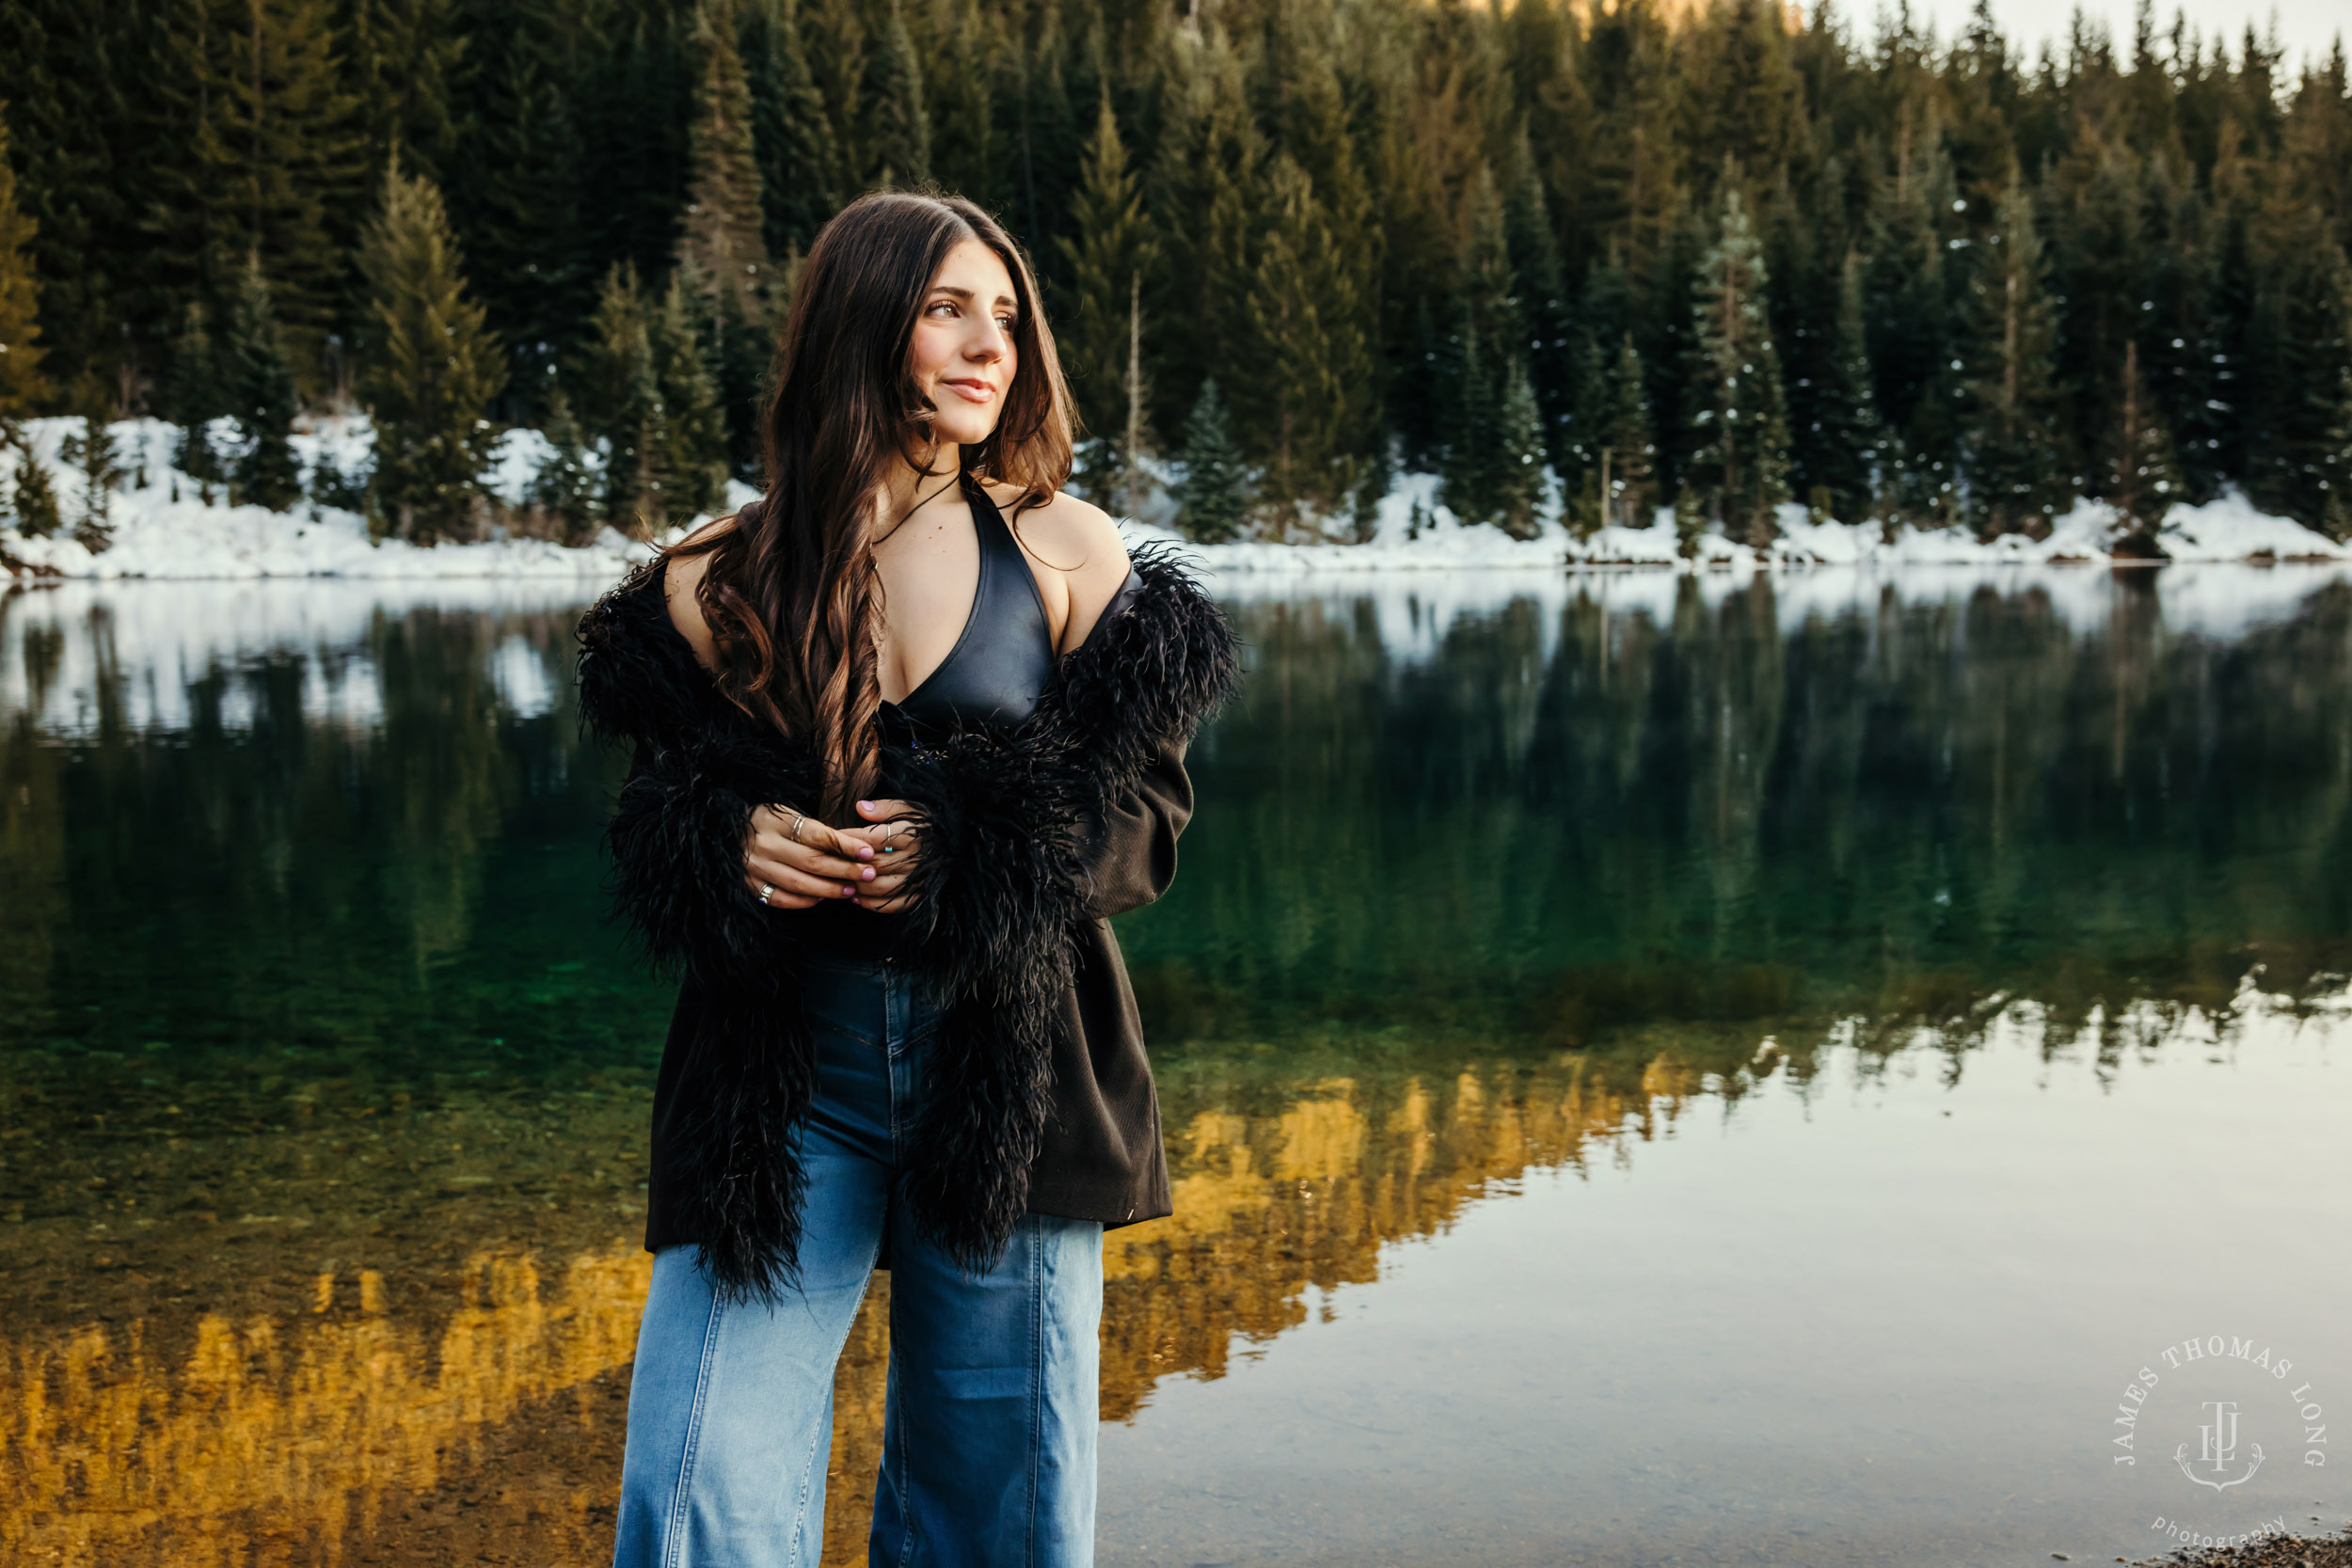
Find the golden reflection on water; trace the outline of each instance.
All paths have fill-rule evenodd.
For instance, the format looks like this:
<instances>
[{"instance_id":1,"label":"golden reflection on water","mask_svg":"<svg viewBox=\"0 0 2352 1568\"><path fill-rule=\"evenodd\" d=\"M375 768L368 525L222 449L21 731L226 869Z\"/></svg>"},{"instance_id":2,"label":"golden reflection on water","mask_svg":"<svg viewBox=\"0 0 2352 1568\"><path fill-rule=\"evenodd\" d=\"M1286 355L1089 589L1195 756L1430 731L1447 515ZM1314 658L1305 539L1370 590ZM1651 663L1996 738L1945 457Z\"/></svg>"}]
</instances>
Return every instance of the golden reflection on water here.
<instances>
[{"instance_id":1,"label":"golden reflection on water","mask_svg":"<svg viewBox=\"0 0 2352 1568\"><path fill-rule=\"evenodd\" d=\"M122 1321L31 1327L0 1356L0 1559L11 1563L166 1563L195 1568L487 1560L548 1564L608 1561L629 1363L649 1259L623 1239L553 1261L510 1244L472 1247L444 1299L413 1306L375 1270L322 1271L302 1289L300 1308L165 1318L161 1307ZM1457 1073L1327 1078L1263 1112L1223 1108L1206 1085L1169 1098L1176 1214L1107 1234L1102 1410L1106 1419L1132 1419L1163 1376L1221 1376L1234 1338L1263 1340L1304 1320L1303 1288L1375 1279L1383 1244L1441 1229L1465 1203L1534 1167L1581 1164L1592 1140L1650 1133L1699 1087L1699 1073L1662 1054L1626 1090L1609 1088L1585 1055L1565 1053L1547 1062L1467 1067ZM888 1275L877 1275L838 1370L825 1561L862 1562L883 1409ZM453 1231L473 1211L451 1206Z\"/></svg>"}]
</instances>

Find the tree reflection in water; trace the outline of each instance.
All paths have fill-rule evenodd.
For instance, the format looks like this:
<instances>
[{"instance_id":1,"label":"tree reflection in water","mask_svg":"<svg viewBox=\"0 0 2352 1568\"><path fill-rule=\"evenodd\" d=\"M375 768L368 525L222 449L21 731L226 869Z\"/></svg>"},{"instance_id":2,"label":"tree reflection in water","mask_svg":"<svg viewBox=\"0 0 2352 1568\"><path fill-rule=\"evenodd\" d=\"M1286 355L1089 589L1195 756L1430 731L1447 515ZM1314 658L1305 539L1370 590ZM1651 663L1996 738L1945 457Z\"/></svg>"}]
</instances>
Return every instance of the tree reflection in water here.
<instances>
[{"instance_id":1,"label":"tree reflection in water","mask_svg":"<svg viewBox=\"0 0 2352 1568\"><path fill-rule=\"evenodd\" d=\"M2254 966L2289 1003L2352 970L2352 588L2315 576L2257 615L2168 614L2200 581L2183 575L1852 593L1834 614L1790 614L1791 586L1661 580L1541 583L1448 612L1402 591L1239 604L1253 668L1246 700L1194 752L1203 807L1172 895L1121 923L1159 1065L1178 1213L1108 1236L1104 1416L1132 1420L1167 1376L1220 1376L1236 1346L1299 1323L1314 1288L1376 1278L1383 1250L1531 1172L1621 1159L1691 1106L1818 1071L1825 1051L1941 1052L1956 1079L1990 1021L2028 996L2049 1038L2089 1028L2093 1071L2117 1073L2147 1019L2221 1018ZM602 917L595 838L618 760L581 747L564 678L573 603L389 604L346 589L124 587L0 599L0 1552L11 1560L441 1561L484 1552L543 1563L603 1558L644 1257L634 1246L644 1103L668 998L630 964ZM886 1276L879 1276L842 1366L827 1560L858 1561L880 1431Z\"/></svg>"}]
</instances>

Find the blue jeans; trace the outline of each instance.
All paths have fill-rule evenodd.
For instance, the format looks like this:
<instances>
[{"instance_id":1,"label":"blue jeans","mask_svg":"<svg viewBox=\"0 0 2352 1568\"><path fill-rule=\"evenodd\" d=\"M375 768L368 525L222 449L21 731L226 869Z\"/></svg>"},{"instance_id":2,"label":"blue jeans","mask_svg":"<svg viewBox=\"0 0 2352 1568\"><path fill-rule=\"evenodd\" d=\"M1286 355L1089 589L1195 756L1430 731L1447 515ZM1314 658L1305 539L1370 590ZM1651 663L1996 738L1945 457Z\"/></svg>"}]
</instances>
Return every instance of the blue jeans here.
<instances>
[{"instance_id":1,"label":"blue jeans","mask_svg":"<svg viewBox=\"0 0 2352 1568\"><path fill-rule=\"evenodd\" d=\"M804 990L818 1059L818 1096L794 1136L809 1179L801 1248L802 1288L772 1306L721 1304L688 1244L657 1253L632 1373L614 1562L620 1568L817 1568L820 1559L834 1369L888 1231L892 1279L882 1461L874 1497L868 1564L1086 1568L1093 1560L1103 1224L1027 1213L995 1269L975 1280L915 1233L897 1180L919 1106L925 1047L936 1017L898 965L825 961Z\"/></svg>"}]
</instances>

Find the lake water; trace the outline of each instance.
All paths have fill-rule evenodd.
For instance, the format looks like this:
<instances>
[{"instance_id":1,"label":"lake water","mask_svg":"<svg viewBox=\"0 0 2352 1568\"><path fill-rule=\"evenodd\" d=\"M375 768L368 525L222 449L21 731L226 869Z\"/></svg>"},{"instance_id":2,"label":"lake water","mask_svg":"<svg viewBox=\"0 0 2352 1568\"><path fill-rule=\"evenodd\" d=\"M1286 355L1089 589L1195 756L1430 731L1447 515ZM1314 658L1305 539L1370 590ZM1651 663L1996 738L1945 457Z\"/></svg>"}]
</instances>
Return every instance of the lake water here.
<instances>
[{"instance_id":1,"label":"lake water","mask_svg":"<svg viewBox=\"0 0 2352 1568\"><path fill-rule=\"evenodd\" d=\"M1248 694L1194 749L1201 807L1170 896L1119 925L1152 1038L1179 1212L1107 1236L1100 1559L1109 1564L2012 1564L2153 1556L2175 1537L2345 1521L2352 1356L2352 575L2313 567L1783 576L1367 577L1322 588L1227 582L1249 654ZM622 760L582 745L567 679L578 592L524 586L284 583L67 585L0 597L0 1561L83 1564L594 1563L606 1558L639 1298L644 1112L670 997L631 964L603 910L596 837ZM880 1275L840 1371L827 1562L860 1562L887 1354Z\"/></svg>"}]
</instances>

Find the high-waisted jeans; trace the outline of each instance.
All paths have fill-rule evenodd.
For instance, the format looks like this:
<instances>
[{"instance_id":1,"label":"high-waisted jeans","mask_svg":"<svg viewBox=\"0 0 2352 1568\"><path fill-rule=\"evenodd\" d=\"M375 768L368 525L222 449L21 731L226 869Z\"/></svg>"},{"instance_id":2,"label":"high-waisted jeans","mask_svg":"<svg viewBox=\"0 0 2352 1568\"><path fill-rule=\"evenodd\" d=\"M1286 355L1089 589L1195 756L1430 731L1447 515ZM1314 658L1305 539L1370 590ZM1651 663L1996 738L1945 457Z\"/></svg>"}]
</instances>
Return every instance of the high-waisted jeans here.
<instances>
[{"instance_id":1,"label":"high-waisted jeans","mask_svg":"<svg viewBox=\"0 0 2352 1568\"><path fill-rule=\"evenodd\" d=\"M804 988L818 1059L818 1096L794 1134L808 1178L801 1248L802 1286L771 1306L720 1303L687 1244L657 1253L631 1379L615 1557L617 1568L817 1568L820 1555L834 1369L889 1228L891 1277L882 1462L875 1491L868 1564L1083 1568L1093 1560L1103 1224L1027 1213L996 1268L975 1279L915 1233L898 1191L922 1089L924 1054L936 1016L898 965L825 961Z\"/></svg>"}]
</instances>

